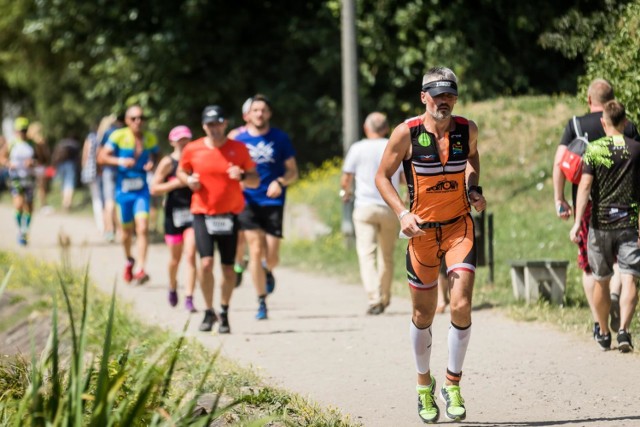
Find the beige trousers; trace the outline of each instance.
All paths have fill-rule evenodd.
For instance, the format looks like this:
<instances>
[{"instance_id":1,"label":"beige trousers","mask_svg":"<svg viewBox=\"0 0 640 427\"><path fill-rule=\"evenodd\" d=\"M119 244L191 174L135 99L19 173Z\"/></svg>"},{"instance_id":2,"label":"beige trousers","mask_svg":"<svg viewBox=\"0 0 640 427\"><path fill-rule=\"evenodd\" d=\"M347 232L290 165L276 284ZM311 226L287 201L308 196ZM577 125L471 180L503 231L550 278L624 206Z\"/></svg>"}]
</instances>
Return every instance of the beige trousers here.
<instances>
[{"instance_id":1,"label":"beige trousers","mask_svg":"<svg viewBox=\"0 0 640 427\"><path fill-rule=\"evenodd\" d=\"M395 244L398 238L399 228L399 222L393 211L388 206L374 205L355 207L353 214L353 220L356 237L356 248L359 260L361 278L368 297L370 307L381 303L384 307L389 306L394 264L393 256Z\"/></svg>"}]
</instances>

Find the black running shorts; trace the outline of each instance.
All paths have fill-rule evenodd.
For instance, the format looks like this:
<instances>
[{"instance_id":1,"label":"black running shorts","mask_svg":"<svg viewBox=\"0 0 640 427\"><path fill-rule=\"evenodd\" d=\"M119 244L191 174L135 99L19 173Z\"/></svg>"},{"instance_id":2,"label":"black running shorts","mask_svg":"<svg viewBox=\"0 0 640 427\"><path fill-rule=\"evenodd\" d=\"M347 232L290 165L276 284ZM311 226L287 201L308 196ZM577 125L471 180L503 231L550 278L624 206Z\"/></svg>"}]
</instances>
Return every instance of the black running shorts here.
<instances>
[{"instance_id":1,"label":"black running shorts","mask_svg":"<svg viewBox=\"0 0 640 427\"><path fill-rule=\"evenodd\" d=\"M248 203L238 217L241 230L249 230L262 229L266 233L279 238L283 238L283 216L284 206L262 206Z\"/></svg>"},{"instance_id":2,"label":"black running shorts","mask_svg":"<svg viewBox=\"0 0 640 427\"><path fill-rule=\"evenodd\" d=\"M221 264L226 265L233 265L235 261L235 257L237 244L238 226L237 216L233 215L233 229L231 233L227 235L220 235L210 234L205 223L205 215L195 213L193 221L193 227L195 235L196 245L199 254L201 258L208 257L213 257L214 253L214 245L217 245L220 256Z\"/></svg>"}]
</instances>

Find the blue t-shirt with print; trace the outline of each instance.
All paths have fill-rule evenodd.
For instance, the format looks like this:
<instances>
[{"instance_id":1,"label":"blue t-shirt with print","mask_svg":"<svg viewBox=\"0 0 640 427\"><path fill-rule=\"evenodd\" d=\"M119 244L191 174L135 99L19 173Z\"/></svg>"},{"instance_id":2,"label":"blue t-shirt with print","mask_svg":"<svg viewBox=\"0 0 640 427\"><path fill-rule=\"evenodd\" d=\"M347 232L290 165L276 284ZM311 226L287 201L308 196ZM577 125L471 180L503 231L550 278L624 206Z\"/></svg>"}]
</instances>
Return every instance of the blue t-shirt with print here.
<instances>
[{"instance_id":1,"label":"blue t-shirt with print","mask_svg":"<svg viewBox=\"0 0 640 427\"><path fill-rule=\"evenodd\" d=\"M266 134L258 136L253 136L247 131L240 133L234 139L245 143L253 160L256 164L257 171L260 178L260 184L258 188L254 189L245 189L244 194L247 203L254 204L261 206L280 206L284 205L286 191L283 191L280 197L276 198L271 198L267 197L266 193L270 183L285 174L285 161L295 156L295 151L287 134L276 128L271 128Z\"/></svg>"},{"instance_id":2,"label":"blue t-shirt with print","mask_svg":"<svg viewBox=\"0 0 640 427\"><path fill-rule=\"evenodd\" d=\"M111 133L108 140L105 145L111 148L114 156L120 158L131 158L135 159L135 165L131 168L127 168L120 166L117 167L118 172L116 178L116 194L131 193L139 191L143 191L148 192L147 177L147 171L143 169L145 165L151 158L151 156L157 154L159 150L157 139L154 134L148 132L144 132L143 137L143 146L141 151L136 158L135 152L136 146L135 137L132 131L128 128L122 128Z\"/></svg>"}]
</instances>

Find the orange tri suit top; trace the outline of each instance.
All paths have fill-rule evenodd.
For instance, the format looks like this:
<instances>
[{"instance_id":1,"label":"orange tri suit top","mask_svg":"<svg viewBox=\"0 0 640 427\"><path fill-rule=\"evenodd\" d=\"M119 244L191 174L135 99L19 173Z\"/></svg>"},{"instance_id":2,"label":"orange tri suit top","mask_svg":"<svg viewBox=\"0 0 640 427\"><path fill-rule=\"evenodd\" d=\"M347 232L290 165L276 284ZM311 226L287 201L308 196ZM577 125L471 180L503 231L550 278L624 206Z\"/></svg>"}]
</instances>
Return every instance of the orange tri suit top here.
<instances>
[{"instance_id":1,"label":"orange tri suit top","mask_svg":"<svg viewBox=\"0 0 640 427\"><path fill-rule=\"evenodd\" d=\"M411 157L403 162L410 199L410 211L423 220L421 227L426 235L414 237L409 241L406 254L407 273L409 285L416 289L423 290L436 289L439 269L443 256L446 263L448 274L456 270L475 272L476 260L474 225L470 214L471 206L467 195L465 174L469 152L469 124L467 119L457 116L452 117L455 125L454 129L444 135L448 147L441 159L435 135L426 130L423 124L423 115L405 120L410 132L412 151Z\"/></svg>"}]
</instances>

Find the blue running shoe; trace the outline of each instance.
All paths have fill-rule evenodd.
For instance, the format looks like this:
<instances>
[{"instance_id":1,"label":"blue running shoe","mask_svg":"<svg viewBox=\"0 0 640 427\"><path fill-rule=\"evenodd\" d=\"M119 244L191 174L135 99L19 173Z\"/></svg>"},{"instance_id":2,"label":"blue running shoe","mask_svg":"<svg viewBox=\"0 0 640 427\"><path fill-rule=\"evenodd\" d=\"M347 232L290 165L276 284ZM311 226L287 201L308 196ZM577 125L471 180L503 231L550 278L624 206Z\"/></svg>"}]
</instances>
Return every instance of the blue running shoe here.
<instances>
[{"instance_id":1,"label":"blue running shoe","mask_svg":"<svg viewBox=\"0 0 640 427\"><path fill-rule=\"evenodd\" d=\"M259 320L264 320L268 318L266 302L260 302L258 311L256 315L256 319Z\"/></svg>"},{"instance_id":2,"label":"blue running shoe","mask_svg":"<svg viewBox=\"0 0 640 427\"><path fill-rule=\"evenodd\" d=\"M265 269L266 281L266 290L268 294L274 293L273 292L275 288L275 279L271 271Z\"/></svg>"}]
</instances>

